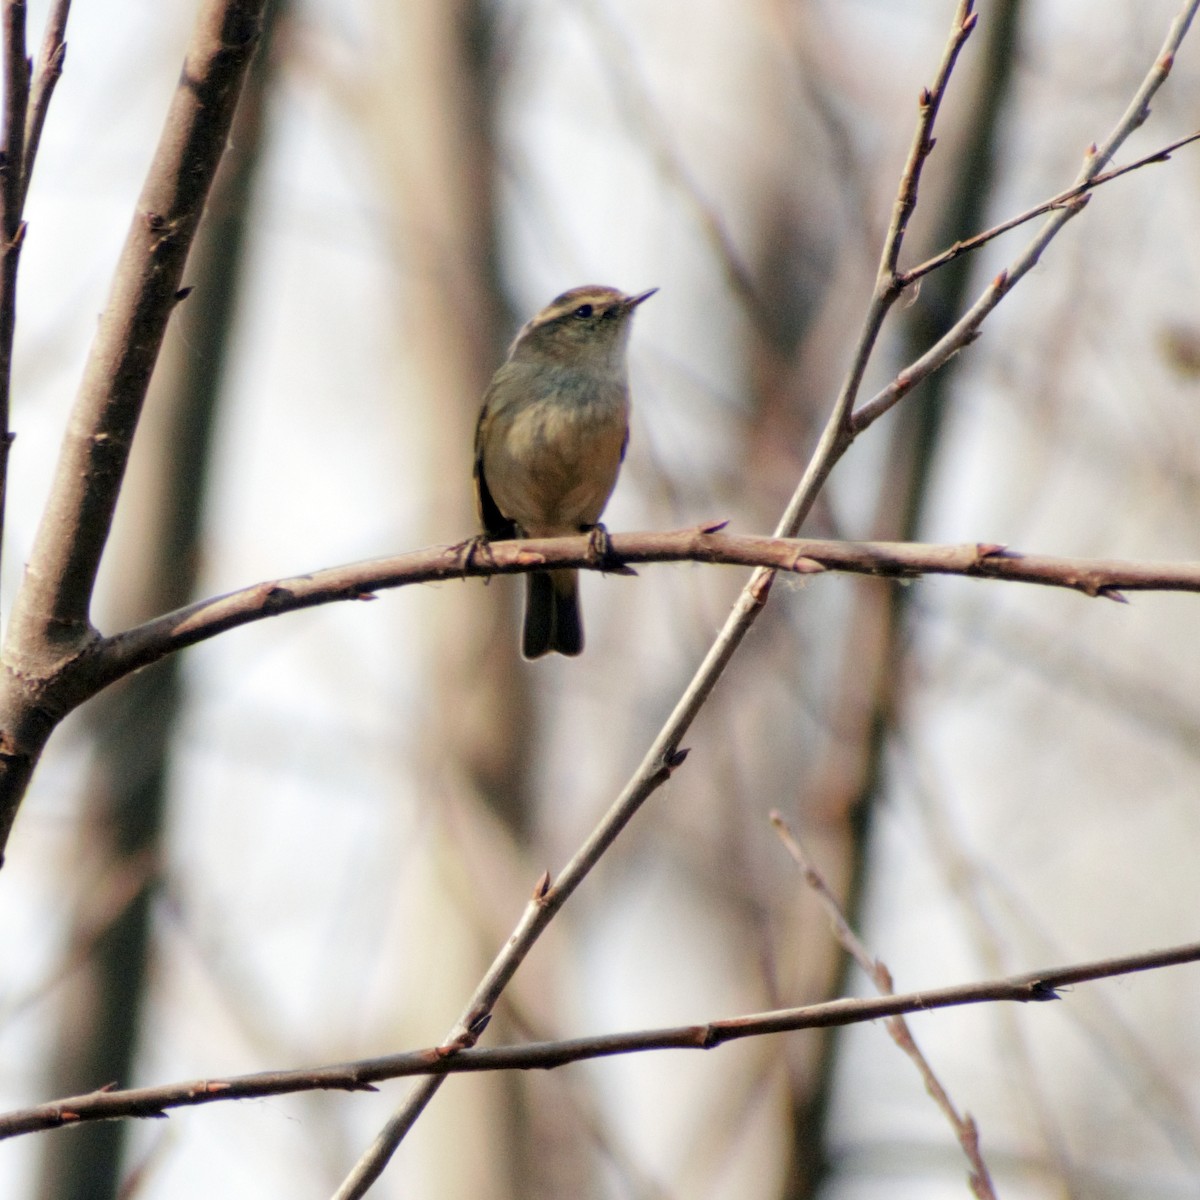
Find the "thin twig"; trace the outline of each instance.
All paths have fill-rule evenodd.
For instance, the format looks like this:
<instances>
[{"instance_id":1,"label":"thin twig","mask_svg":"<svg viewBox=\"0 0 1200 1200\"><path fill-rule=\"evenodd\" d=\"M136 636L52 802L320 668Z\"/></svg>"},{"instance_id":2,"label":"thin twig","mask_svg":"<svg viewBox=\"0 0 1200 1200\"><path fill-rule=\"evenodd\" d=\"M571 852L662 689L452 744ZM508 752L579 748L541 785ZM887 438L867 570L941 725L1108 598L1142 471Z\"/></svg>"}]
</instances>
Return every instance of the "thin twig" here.
<instances>
[{"instance_id":1,"label":"thin twig","mask_svg":"<svg viewBox=\"0 0 1200 1200\"><path fill-rule=\"evenodd\" d=\"M1 19L3 23L2 40L4 110L0 138L0 551L3 544L7 489L7 467L12 438L10 416L13 353L15 331L17 282L24 227L22 217L26 114L29 100L30 70L26 52L26 0L4 0Z\"/></svg>"},{"instance_id":2,"label":"thin twig","mask_svg":"<svg viewBox=\"0 0 1200 1200\"><path fill-rule=\"evenodd\" d=\"M62 72L66 51L65 32L72 0L56 0L47 19L30 93L24 135L25 148L21 180L21 197L23 202L27 194L51 98Z\"/></svg>"},{"instance_id":3,"label":"thin twig","mask_svg":"<svg viewBox=\"0 0 1200 1200\"><path fill-rule=\"evenodd\" d=\"M1200 962L1200 942L1126 956L1047 969L1002 978L880 997L846 999L690 1025L495 1048L468 1048L455 1043L392 1055L326 1066L198 1080L127 1090L104 1089L0 1115L0 1140L87 1121L132 1117L162 1117L171 1109L227 1101L319 1090L374 1091L377 1083L397 1078L511 1070L549 1069L598 1058L660 1050L708 1050L732 1041L817 1028L833 1028L947 1008L998 1002L1030 1003L1062 999L1058 991L1076 984Z\"/></svg>"},{"instance_id":4,"label":"thin twig","mask_svg":"<svg viewBox=\"0 0 1200 1200\"><path fill-rule=\"evenodd\" d=\"M23 191L22 184L25 149L25 128L30 86L30 66L26 51L26 0L4 0L2 13L3 27L3 84L4 106L0 150L0 223L6 248L15 239L19 224Z\"/></svg>"},{"instance_id":5,"label":"thin twig","mask_svg":"<svg viewBox=\"0 0 1200 1200\"><path fill-rule=\"evenodd\" d=\"M961 1114L915 1040L907 1023L900 1014L886 1019L885 1025L894 1042L914 1063L930 1096L949 1122L971 1167L969 1182L973 1194L980 1200L996 1200L994 1185L980 1149L978 1128L973 1118ZM872 955L850 925L830 887L780 813L776 811L769 816L785 848L804 873L805 880L829 915L836 939L853 958L882 995L894 995L894 982L887 966Z\"/></svg>"},{"instance_id":6,"label":"thin twig","mask_svg":"<svg viewBox=\"0 0 1200 1200\"><path fill-rule=\"evenodd\" d=\"M1040 231L1006 269L999 272L958 322L917 360L907 366L894 380L852 414L847 445L920 383L976 338L983 322L1023 276L1029 272L1061 229L1086 206L1088 195L1084 194L1054 209ZM1120 147L1149 116L1151 100L1170 74L1177 52L1195 16L1200 0L1187 0L1169 27L1161 50L1116 125L1101 145L1089 148L1080 173L1072 187L1077 188L1096 179Z\"/></svg>"},{"instance_id":7,"label":"thin twig","mask_svg":"<svg viewBox=\"0 0 1200 1200\"><path fill-rule=\"evenodd\" d=\"M1199 131L1174 141L1146 156L1071 187L1051 198L974 236L965 239L909 270L899 273L898 284L904 290L918 280L964 254L979 248L1005 233L1056 209L1064 208L1105 184L1144 167L1169 161L1173 152L1200 139Z\"/></svg>"}]
</instances>

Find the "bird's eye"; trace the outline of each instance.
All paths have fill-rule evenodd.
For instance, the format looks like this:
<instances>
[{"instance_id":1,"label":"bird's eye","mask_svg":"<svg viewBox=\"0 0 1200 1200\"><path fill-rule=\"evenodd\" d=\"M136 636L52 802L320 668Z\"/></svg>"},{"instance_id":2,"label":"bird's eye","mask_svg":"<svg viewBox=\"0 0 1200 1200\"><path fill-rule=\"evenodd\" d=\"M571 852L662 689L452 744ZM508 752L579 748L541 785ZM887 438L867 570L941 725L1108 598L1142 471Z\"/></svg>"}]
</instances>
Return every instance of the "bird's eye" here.
<instances>
[{"instance_id":1,"label":"bird's eye","mask_svg":"<svg viewBox=\"0 0 1200 1200\"><path fill-rule=\"evenodd\" d=\"M592 304L583 304L574 310L573 316L580 319L589 319L593 314L594 310Z\"/></svg>"}]
</instances>

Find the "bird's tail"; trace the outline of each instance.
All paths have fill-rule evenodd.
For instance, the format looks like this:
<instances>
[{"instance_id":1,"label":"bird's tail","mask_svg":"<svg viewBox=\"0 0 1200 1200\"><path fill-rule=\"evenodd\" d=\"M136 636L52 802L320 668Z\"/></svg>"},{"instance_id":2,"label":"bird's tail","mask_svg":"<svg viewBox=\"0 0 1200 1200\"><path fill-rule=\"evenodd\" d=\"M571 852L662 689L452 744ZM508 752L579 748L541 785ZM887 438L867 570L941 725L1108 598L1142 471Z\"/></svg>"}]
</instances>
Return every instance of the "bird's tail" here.
<instances>
[{"instance_id":1,"label":"bird's tail","mask_svg":"<svg viewBox=\"0 0 1200 1200\"><path fill-rule=\"evenodd\" d=\"M522 653L526 659L535 659L549 652L557 652L567 656L578 656L584 648L584 636L578 598L578 570L559 570L552 572L537 572L528 574Z\"/></svg>"}]
</instances>

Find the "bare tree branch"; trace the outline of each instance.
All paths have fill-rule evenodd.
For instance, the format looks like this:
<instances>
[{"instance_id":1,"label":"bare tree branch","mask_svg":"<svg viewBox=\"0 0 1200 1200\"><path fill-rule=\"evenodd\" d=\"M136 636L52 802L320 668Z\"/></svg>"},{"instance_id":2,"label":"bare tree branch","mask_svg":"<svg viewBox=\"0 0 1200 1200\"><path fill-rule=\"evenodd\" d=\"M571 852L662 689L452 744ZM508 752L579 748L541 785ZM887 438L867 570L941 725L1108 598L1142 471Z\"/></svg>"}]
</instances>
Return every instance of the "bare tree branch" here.
<instances>
[{"instance_id":1,"label":"bare tree branch","mask_svg":"<svg viewBox=\"0 0 1200 1200\"><path fill-rule=\"evenodd\" d=\"M1200 563L1143 563L1028 555L994 544L935 545L897 542L849 542L728 535L709 525L672 532L611 534L612 559L598 560L587 536L495 543L466 563L460 547L438 547L261 583L191 605L99 641L80 668L81 684L93 691L163 657L244 624L332 602L374 600L376 592L408 585L495 575L519 574L551 566L631 573L624 563L685 562L747 566L802 575L841 572L909 580L932 574L997 579L1070 589L1088 596L1121 601L1129 591L1200 591Z\"/></svg>"},{"instance_id":2,"label":"bare tree branch","mask_svg":"<svg viewBox=\"0 0 1200 1200\"><path fill-rule=\"evenodd\" d=\"M1066 208L1103 185L1145 167L1170 161L1173 152L1200 139L1200 131L1178 139L1143 157L1066 189L1055 196L976 235L958 242L917 266L898 274L898 284L901 289L906 289L921 278L963 255L984 245L1005 233L1056 209Z\"/></svg>"},{"instance_id":3,"label":"bare tree branch","mask_svg":"<svg viewBox=\"0 0 1200 1200\"><path fill-rule=\"evenodd\" d=\"M550 1069L592 1059L657 1050L709 1050L731 1041L816 1028L838 1027L945 1008L996 1002L1028 1003L1059 999L1058 990L1076 984L1200 961L1200 942L1126 956L1035 971L1003 978L915 992L860 999L854 998L691 1025L496 1048L473 1048L455 1043L370 1059L306 1069L275 1071L125 1090L103 1089L0 1115L0 1139L97 1120L133 1117L163 1117L173 1108L315 1090L368 1091L381 1081L410 1076L444 1077L451 1074L506 1070Z\"/></svg>"},{"instance_id":4,"label":"bare tree branch","mask_svg":"<svg viewBox=\"0 0 1200 1200\"><path fill-rule=\"evenodd\" d=\"M86 651L96 638L89 616L92 593L148 383L171 312L179 299L182 272L207 194L226 142L240 88L259 33L264 0L206 0L201 7L180 80L115 275L113 288L94 340L24 579L16 597L0 670L0 849L4 845L32 770L50 734L73 700L60 692L71 676L60 669Z\"/></svg>"},{"instance_id":5,"label":"bare tree branch","mask_svg":"<svg viewBox=\"0 0 1200 1200\"><path fill-rule=\"evenodd\" d=\"M27 194L52 94L62 73L66 51L65 32L72 0L56 0L47 19L29 98L24 137L24 152L22 176L22 201Z\"/></svg>"},{"instance_id":6,"label":"bare tree branch","mask_svg":"<svg viewBox=\"0 0 1200 1200\"><path fill-rule=\"evenodd\" d=\"M588 536L497 543L468 557L461 546L444 546L258 583L221 596L205 599L110 637L95 636L87 650L62 665L52 679L54 692L64 711L78 706L115 681L181 650L238 627L291 612L336 602L372 600L379 591L411 585L526 572L550 565L629 574L630 563L687 562L744 566L805 576L836 572L909 580L932 574L1002 580L1074 590L1090 597L1124 601L1126 592L1200 591L1200 563L1128 562L1024 554L996 544L927 545L918 543L856 542L729 535L713 524L671 532L612 534L610 558L598 559ZM26 781L0 770L0 807L18 805L20 797L12 789Z\"/></svg>"},{"instance_id":7,"label":"bare tree branch","mask_svg":"<svg viewBox=\"0 0 1200 1200\"><path fill-rule=\"evenodd\" d=\"M980 1149L978 1127L970 1115L962 1116L923 1052L917 1044L903 1015L896 1015L887 1019L885 1026L894 1042L913 1062L921 1076L927 1092L947 1118L971 1166L969 1182L973 1194L980 1200L996 1200L994 1185ZM789 854L801 869L807 882L830 917L835 938L851 956L882 995L894 995L894 982L887 966L873 956L849 924L833 891L781 814L777 811L771 813L771 821Z\"/></svg>"},{"instance_id":8,"label":"bare tree branch","mask_svg":"<svg viewBox=\"0 0 1200 1200\"><path fill-rule=\"evenodd\" d=\"M2 12L2 43L4 108L0 142L0 544L2 548L6 505L8 456L11 445L10 416L13 350L16 318L16 296L20 254L24 236L22 216L25 170L25 128L30 86L30 67L26 52L26 0L4 0Z\"/></svg>"},{"instance_id":9,"label":"bare tree branch","mask_svg":"<svg viewBox=\"0 0 1200 1200\"><path fill-rule=\"evenodd\" d=\"M23 209L40 137L55 82L60 75L65 48L63 40L70 0L57 0L48 20L31 102L30 64L26 52L26 5L24 0L4 0L2 43L4 109L0 143L0 547L2 551L6 510L8 457L14 436L9 427L19 259L25 233Z\"/></svg>"},{"instance_id":10,"label":"bare tree branch","mask_svg":"<svg viewBox=\"0 0 1200 1200\"><path fill-rule=\"evenodd\" d=\"M1089 196L1082 192L1076 199L1056 207L1039 232L1007 268L998 273L960 320L940 339L877 394L855 411L850 423L849 440L867 428L921 382L977 337L982 323L1021 278L1036 265L1044 251L1069 220L1085 208ZM1186 0L1168 30L1161 50L1121 117L1101 145L1089 147L1074 190L1096 179L1127 139L1149 117L1151 100L1166 80L1174 64L1176 54L1200 6L1200 0ZM901 275L893 278L893 287L902 285Z\"/></svg>"}]
</instances>

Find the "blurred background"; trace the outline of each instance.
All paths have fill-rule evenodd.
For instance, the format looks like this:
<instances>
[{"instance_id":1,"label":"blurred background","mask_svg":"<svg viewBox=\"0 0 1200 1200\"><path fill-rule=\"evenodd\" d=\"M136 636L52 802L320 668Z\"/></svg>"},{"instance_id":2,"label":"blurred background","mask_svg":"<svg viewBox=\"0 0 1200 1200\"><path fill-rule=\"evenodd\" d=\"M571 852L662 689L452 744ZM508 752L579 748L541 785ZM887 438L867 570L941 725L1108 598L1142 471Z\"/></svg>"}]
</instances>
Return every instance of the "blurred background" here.
<instances>
[{"instance_id":1,"label":"blurred background","mask_svg":"<svg viewBox=\"0 0 1200 1200\"><path fill-rule=\"evenodd\" d=\"M277 5L156 377L105 569L99 625L109 632L196 598L285 574L462 539L474 531L470 440L482 391L517 326L562 289L586 282L662 290L638 315L631 355L635 408L630 456L606 519L611 529L671 528L727 518L735 532L769 532L795 484L849 360L924 84L931 80L951 21L952 0L655 0L295 0ZM126 682L73 716L50 745L0 872L0 1101L6 1109L86 1090L359 1058L437 1043L508 934L543 869L558 871L634 769L726 614L745 572L675 565L583 580L589 649L579 661L520 662L516 581L446 583L256 623ZM689 762L641 813L519 972L487 1043L693 1022L871 990L843 957L767 817L779 808L903 991L1196 939L1200 650L1197 597L1142 595L1127 606L1004 584L941 578L909 586L832 576L776 583L770 603L690 736ZM871 430L840 465L806 531L812 535L999 542L1034 552L1132 558L1200 558L1200 153L1192 148L1103 189L953 365ZM967 1196L965 1160L910 1065L877 1025L529 1074L449 1080L372 1194L397 1197L855 1200ZM1200 976L1187 967L1073 989L1059 1005L938 1012L911 1023L957 1104L974 1115L1003 1197L1193 1197L1200 1186ZM196 5L78 4L26 214L2 607L17 586L95 321L177 76ZM1068 187L1089 144L1107 134L1159 49L1175 0L985 0L942 114L905 257L907 263ZM168 1121L93 1126L0 1144L0 1192L46 1200L328 1197L407 1089L400 1080L374 1094L301 1096L177 1111ZM932 277L893 315L868 377L867 395L928 344L1028 236L1020 231ZM1200 48L1193 39L1123 162L1193 130L1200 107ZM32 45L47 6L30 0Z\"/></svg>"}]
</instances>

